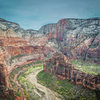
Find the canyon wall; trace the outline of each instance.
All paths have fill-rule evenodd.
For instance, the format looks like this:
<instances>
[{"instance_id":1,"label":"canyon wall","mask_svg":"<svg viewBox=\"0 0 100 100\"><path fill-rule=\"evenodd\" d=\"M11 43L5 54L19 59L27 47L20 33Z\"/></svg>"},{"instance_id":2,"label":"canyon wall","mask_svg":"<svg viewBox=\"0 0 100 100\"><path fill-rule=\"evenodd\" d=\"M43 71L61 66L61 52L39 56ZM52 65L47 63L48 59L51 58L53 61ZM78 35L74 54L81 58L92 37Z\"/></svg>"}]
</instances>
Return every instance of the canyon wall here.
<instances>
[{"instance_id":1,"label":"canyon wall","mask_svg":"<svg viewBox=\"0 0 100 100\"><path fill-rule=\"evenodd\" d=\"M47 72L51 73L55 75L61 79L68 79L75 83L79 85L83 85L85 87L95 90L100 90L100 75L95 75L97 76L89 74L88 74L77 69L75 69L75 67L71 64L68 62L68 60L63 54L59 53L56 52L51 59L46 60L44 64L44 68L43 68L45 72Z\"/></svg>"},{"instance_id":2,"label":"canyon wall","mask_svg":"<svg viewBox=\"0 0 100 100\"><path fill-rule=\"evenodd\" d=\"M54 38L56 40L59 45L60 49L60 51L70 59L79 59L91 61L96 63L100 63L100 52L99 54L100 50L100 18L83 19L73 19L67 18L69 19L63 19L59 21L55 24L51 24L45 25L40 28L39 33L44 34L46 35L49 40L53 42Z\"/></svg>"},{"instance_id":3,"label":"canyon wall","mask_svg":"<svg viewBox=\"0 0 100 100\"><path fill-rule=\"evenodd\" d=\"M87 61L94 62L99 64L100 62L100 26L100 18L82 19L75 19L68 18L60 20L56 23L52 24L49 24L42 26L39 30L35 30L31 29L25 30L18 25L18 24L8 21L4 20L5 19L0 19L0 36L11 37L17 37L25 39L27 41L28 45L39 46L43 45L41 46L47 45L56 51L60 51L61 52L69 58L67 59L81 59L85 61Z\"/></svg>"},{"instance_id":4,"label":"canyon wall","mask_svg":"<svg viewBox=\"0 0 100 100\"><path fill-rule=\"evenodd\" d=\"M54 52L53 49L47 46L45 46L45 45L47 41L48 40L43 38L42 40L37 37L38 38L35 38L37 42L29 41L31 36L31 33L30 35L29 30L25 30L22 28L17 24L16 23L7 21L3 19L0 19L0 87L1 91L6 89L9 88L9 83L8 78L9 74L12 70L14 68L17 66L20 66L27 63L36 61L41 60L43 61L44 60L46 55L50 52ZM42 41L43 40L45 41Z\"/></svg>"},{"instance_id":5,"label":"canyon wall","mask_svg":"<svg viewBox=\"0 0 100 100\"><path fill-rule=\"evenodd\" d=\"M21 28L19 24L5 20L0 18L0 36L4 36L17 37L24 37L26 33L27 35L28 33L28 32L22 28Z\"/></svg>"}]
</instances>

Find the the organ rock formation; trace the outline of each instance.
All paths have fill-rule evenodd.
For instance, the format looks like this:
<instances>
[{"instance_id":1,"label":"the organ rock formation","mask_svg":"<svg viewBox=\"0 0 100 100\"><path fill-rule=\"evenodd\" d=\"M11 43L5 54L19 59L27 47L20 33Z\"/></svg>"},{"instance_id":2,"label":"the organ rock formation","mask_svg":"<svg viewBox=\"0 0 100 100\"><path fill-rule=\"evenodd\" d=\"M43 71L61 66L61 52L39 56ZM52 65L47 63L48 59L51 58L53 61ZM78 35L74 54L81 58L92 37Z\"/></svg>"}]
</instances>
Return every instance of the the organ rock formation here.
<instances>
[{"instance_id":1,"label":"the organ rock formation","mask_svg":"<svg viewBox=\"0 0 100 100\"><path fill-rule=\"evenodd\" d=\"M77 69L75 69L75 67L67 61L67 59L63 54L59 53L55 53L52 58L45 61L44 66L44 70L45 72L49 72L55 75L61 79L68 79L75 83L79 85L82 85L88 88L95 90L100 90L100 75L95 75L97 76L89 74L88 74Z\"/></svg>"}]
</instances>

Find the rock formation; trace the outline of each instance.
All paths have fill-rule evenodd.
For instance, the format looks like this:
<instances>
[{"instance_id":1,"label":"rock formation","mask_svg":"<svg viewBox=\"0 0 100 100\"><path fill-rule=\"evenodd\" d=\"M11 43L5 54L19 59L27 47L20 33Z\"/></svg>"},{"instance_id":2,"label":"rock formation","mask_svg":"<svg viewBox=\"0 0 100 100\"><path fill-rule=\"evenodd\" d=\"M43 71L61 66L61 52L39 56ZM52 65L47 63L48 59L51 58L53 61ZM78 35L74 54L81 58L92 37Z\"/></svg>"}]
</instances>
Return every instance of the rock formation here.
<instances>
[{"instance_id":1,"label":"rock formation","mask_svg":"<svg viewBox=\"0 0 100 100\"><path fill-rule=\"evenodd\" d=\"M100 18L83 19L72 19L68 18L70 19L63 19L57 22L59 23L55 24L49 24L44 26L40 28L39 33L43 34L47 34L45 35L47 36L49 40L54 41L51 39L53 39L57 40L57 44L58 43L60 47L60 51L64 54L70 59L80 59L92 61L98 63L100 63L100 52L99 54L100 50Z\"/></svg>"},{"instance_id":2,"label":"rock formation","mask_svg":"<svg viewBox=\"0 0 100 100\"><path fill-rule=\"evenodd\" d=\"M52 46L52 48L57 50L61 52L69 58L67 59L78 59L87 60L91 62L100 63L100 27L100 18L82 19L74 19L66 18L68 19L63 19L59 21L57 22L59 23L49 24L43 26L38 30L28 29L30 30L25 30L18 25L18 24L4 20L5 19L0 19L0 36L11 37L19 37L23 38L27 41L29 45L37 46L46 45ZM51 44L55 44L53 45Z\"/></svg>"},{"instance_id":3,"label":"rock formation","mask_svg":"<svg viewBox=\"0 0 100 100\"><path fill-rule=\"evenodd\" d=\"M11 91L11 95L14 95L13 90L9 91L10 87L8 77L10 73L14 68L27 64L31 63L31 62L44 60L46 54L47 55L50 51L52 54L53 50L53 49L47 46L45 46L47 39L38 40L39 38L37 37L38 42L37 43L35 42L29 41L31 40L30 38L32 33L29 33L29 31L27 31L21 28L18 24L1 19L0 20L0 100L2 96L3 99L7 99L5 98L10 95L9 94ZM4 94L4 96L1 95Z\"/></svg>"},{"instance_id":4,"label":"rock formation","mask_svg":"<svg viewBox=\"0 0 100 100\"><path fill-rule=\"evenodd\" d=\"M53 73L55 75L61 79L68 79L77 84L82 85L88 88L95 90L100 90L100 75L95 76L93 75L88 74L79 70L75 69L73 65L67 62L69 61L67 59L63 54L59 53L55 53L52 58L45 61L44 66L44 71L47 72Z\"/></svg>"}]
</instances>

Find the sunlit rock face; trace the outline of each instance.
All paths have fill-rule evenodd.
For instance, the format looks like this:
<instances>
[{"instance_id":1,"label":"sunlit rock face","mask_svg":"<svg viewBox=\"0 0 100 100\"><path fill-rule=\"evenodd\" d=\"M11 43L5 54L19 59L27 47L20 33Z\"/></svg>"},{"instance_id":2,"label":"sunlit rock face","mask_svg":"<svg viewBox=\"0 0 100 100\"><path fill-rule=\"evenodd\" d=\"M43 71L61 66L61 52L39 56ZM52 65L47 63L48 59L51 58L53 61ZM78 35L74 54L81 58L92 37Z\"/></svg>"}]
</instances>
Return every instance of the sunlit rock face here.
<instances>
[{"instance_id":1,"label":"sunlit rock face","mask_svg":"<svg viewBox=\"0 0 100 100\"><path fill-rule=\"evenodd\" d=\"M95 90L100 90L100 75L95 76L93 75L88 74L79 70L75 69L73 65L68 62L68 60L63 54L59 53L55 53L52 58L45 61L44 66L44 71L47 72L51 73L55 75L61 79L64 80L64 79L68 79L77 84L82 85L88 88Z\"/></svg>"},{"instance_id":2,"label":"sunlit rock face","mask_svg":"<svg viewBox=\"0 0 100 100\"><path fill-rule=\"evenodd\" d=\"M54 50L48 46L45 46L43 42L40 42L40 45L38 40L38 44L37 42L38 45L32 45L25 40L25 39L18 37L2 37L4 36L0 37L0 46L1 48L5 48L6 52L4 54L5 56L7 52L7 54L8 54L5 61L7 66L8 71L10 68L10 70L16 65L14 64L19 65L17 64L21 63L21 64L28 60L34 59L36 58L38 60L42 59L42 61L45 57L46 56L49 54L54 52ZM21 59L19 62L18 58L19 59L22 58L23 58L23 60ZM14 60L16 61L13 61Z\"/></svg>"},{"instance_id":3,"label":"sunlit rock face","mask_svg":"<svg viewBox=\"0 0 100 100\"><path fill-rule=\"evenodd\" d=\"M6 33L6 36L17 37L15 36L19 37L23 37L24 38L27 33L28 35L28 32L22 28L21 28L19 24L13 22L7 21L3 19L0 19L0 31L2 31ZM1 32L0 34L1 36Z\"/></svg>"},{"instance_id":4,"label":"sunlit rock face","mask_svg":"<svg viewBox=\"0 0 100 100\"><path fill-rule=\"evenodd\" d=\"M62 54L65 54L68 58L73 59L73 58L76 59L82 58L83 60L87 60L92 61L98 63L100 62L100 54L99 56L100 48L100 18L96 18L92 19L63 19L59 21L57 22L59 23L46 25L40 28L39 33L44 34L46 34L47 38L52 41L52 39L54 39L58 42L60 47L60 51L64 53ZM92 59L93 58L95 59Z\"/></svg>"}]
</instances>

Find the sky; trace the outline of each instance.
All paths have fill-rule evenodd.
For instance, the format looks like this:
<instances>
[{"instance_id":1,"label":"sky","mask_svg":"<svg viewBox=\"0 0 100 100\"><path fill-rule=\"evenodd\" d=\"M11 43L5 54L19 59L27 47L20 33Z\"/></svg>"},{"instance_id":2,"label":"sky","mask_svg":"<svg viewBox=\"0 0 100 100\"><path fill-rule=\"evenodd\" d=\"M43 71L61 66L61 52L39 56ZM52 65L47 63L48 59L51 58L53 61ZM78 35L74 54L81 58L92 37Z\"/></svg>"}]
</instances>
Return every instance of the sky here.
<instances>
[{"instance_id":1,"label":"sky","mask_svg":"<svg viewBox=\"0 0 100 100\"><path fill-rule=\"evenodd\" d=\"M0 18L2 18L20 24L21 27L25 29L33 29L37 30L42 26L46 24L53 23L57 23L60 19L67 18L85 18L100 17L100 0L0 0Z\"/></svg>"}]
</instances>

